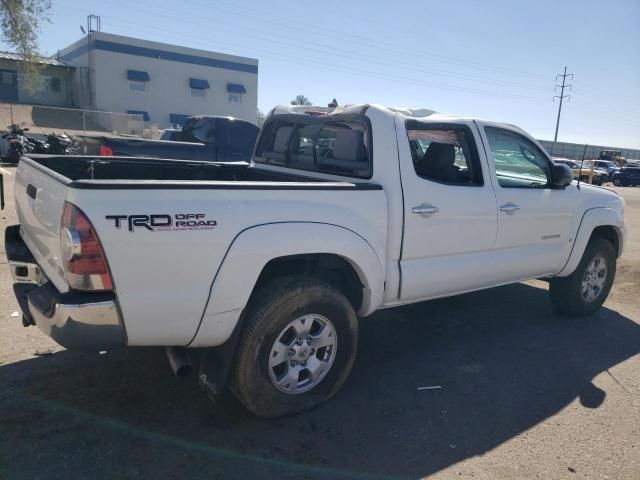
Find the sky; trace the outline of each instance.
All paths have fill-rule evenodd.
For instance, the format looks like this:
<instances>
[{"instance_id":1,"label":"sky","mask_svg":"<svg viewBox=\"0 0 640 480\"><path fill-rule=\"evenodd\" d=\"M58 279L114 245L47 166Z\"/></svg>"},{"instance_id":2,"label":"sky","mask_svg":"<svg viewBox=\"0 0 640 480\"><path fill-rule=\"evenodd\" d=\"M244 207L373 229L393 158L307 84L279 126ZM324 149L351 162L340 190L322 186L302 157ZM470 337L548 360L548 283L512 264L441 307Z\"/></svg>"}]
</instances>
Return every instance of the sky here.
<instances>
[{"instance_id":1,"label":"sky","mask_svg":"<svg viewBox=\"0 0 640 480\"><path fill-rule=\"evenodd\" d=\"M105 32L259 59L258 106L264 112L303 93L316 105L326 105L335 97L340 104L364 103L427 108L440 112L474 116L518 125L540 139L553 139L558 105L553 86L565 66L572 75L570 97L563 105L558 140L640 149L640 0L539 0L535 1L461 0L454 2L423 0L312 1L256 0L53 0L50 21L41 27L40 52L51 55L81 37L80 25L86 25L87 14L99 15Z\"/></svg>"}]
</instances>

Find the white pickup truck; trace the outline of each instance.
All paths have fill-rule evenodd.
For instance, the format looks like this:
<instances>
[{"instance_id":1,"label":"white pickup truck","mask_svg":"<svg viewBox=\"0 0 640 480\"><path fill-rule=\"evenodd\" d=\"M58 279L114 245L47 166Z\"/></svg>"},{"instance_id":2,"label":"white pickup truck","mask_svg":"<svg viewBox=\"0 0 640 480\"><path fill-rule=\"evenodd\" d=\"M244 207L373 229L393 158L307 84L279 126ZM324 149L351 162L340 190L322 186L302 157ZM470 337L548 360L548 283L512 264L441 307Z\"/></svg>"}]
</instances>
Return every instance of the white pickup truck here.
<instances>
[{"instance_id":1,"label":"white pickup truck","mask_svg":"<svg viewBox=\"0 0 640 480\"><path fill-rule=\"evenodd\" d=\"M16 168L15 197L20 224L6 229L6 248L25 325L34 324L66 348L111 348L117 346L164 346L176 374L186 373L197 357L198 380L209 393L219 393L226 385L249 410L266 417L288 414L311 407L333 396L347 378L356 354L358 319L381 309L537 278L548 278L553 308L568 315L586 315L599 308L609 293L625 240L622 198L609 190L575 183L567 166L554 164L538 142L517 127L420 110L389 109L371 104L335 108L277 107L271 112L259 136L251 164L214 164L191 161L124 158L66 157L23 158Z\"/></svg>"}]
</instances>

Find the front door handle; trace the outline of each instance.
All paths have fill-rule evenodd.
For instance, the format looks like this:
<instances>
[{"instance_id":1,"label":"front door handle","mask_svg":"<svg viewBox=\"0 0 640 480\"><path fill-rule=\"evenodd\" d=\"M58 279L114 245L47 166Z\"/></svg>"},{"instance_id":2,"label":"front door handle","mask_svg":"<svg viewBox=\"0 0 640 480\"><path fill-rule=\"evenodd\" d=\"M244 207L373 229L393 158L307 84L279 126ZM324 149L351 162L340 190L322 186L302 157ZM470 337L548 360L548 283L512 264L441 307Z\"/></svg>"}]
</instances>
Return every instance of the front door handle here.
<instances>
[{"instance_id":1,"label":"front door handle","mask_svg":"<svg viewBox=\"0 0 640 480\"><path fill-rule=\"evenodd\" d=\"M510 202L509 202L500 206L500 211L504 212L508 214L512 214L519 210L520 210L520 208L517 204Z\"/></svg>"},{"instance_id":2,"label":"front door handle","mask_svg":"<svg viewBox=\"0 0 640 480\"><path fill-rule=\"evenodd\" d=\"M412 208L412 213L421 215L422 217L427 218L436 213L440 210L435 206L427 204L422 204Z\"/></svg>"}]
</instances>

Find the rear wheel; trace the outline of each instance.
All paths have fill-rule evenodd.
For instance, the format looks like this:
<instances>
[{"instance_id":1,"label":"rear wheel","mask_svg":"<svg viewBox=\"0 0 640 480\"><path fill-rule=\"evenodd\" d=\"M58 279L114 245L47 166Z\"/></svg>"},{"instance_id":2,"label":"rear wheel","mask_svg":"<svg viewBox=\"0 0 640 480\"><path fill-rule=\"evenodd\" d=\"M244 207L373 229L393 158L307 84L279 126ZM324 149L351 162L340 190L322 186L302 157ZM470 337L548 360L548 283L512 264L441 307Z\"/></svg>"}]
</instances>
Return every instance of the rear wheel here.
<instances>
[{"instance_id":1,"label":"rear wheel","mask_svg":"<svg viewBox=\"0 0 640 480\"><path fill-rule=\"evenodd\" d=\"M556 311L573 316L589 315L599 308L607 298L615 277L616 265L616 253L613 245L607 240L597 237L591 239L576 270L570 275L566 277L557 277L550 280L550 292L552 304Z\"/></svg>"},{"instance_id":2,"label":"rear wheel","mask_svg":"<svg viewBox=\"0 0 640 480\"><path fill-rule=\"evenodd\" d=\"M311 408L325 401L335 394L345 381L351 369L355 358L357 343L357 318L352 306L343 294L331 285L319 280L301 277L288 277L271 282L261 289L248 308L245 326L241 334L231 379L231 389L237 398L251 411L260 417L273 417L291 414Z\"/></svg>"}]
</instances>

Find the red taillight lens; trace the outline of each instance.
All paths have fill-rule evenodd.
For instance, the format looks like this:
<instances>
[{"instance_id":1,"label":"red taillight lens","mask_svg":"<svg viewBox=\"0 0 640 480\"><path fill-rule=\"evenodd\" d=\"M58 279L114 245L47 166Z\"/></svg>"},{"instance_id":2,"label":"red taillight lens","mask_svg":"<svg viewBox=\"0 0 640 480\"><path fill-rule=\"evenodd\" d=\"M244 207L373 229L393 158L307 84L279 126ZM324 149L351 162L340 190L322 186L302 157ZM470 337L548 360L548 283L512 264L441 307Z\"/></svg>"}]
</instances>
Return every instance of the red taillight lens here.
<instances>
[{"instance_id":1,"label":"red taillight lens","mask_svg":"<svg viewBox=\"0 0 640 480\"><path fill-rule=\"evenodd\" d=\"M113 287L106 260L94 228L83 212L73 204L65 201L61 223L60 237L61 253L65 271L65 275L70 287L75 290L96 291L111 291Z\"/></svg>"},{"instance_id":2,"label":"red taillight lens","mask_svg":"<svg viewBox=\"0 0 640 480\"><path fill-rule=\"evenodd\" d=\"M110 147L103 145L101 145L98 150L98 155L101 156L113 156L113 151Z\"/></svg>"}]
</instances>

